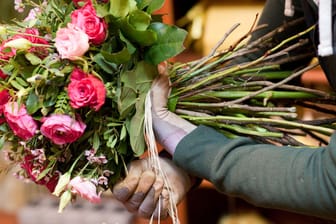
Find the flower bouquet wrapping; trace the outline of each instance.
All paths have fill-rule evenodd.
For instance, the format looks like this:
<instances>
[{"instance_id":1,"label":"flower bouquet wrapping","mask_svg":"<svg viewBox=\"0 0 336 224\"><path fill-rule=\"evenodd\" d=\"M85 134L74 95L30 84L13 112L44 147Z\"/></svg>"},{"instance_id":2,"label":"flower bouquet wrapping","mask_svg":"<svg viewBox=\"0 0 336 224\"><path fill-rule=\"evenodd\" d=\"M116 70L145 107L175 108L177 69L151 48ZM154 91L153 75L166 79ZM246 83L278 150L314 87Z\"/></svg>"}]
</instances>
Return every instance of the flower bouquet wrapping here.
<instances>
[{"instance_id":1,"label":"flower bouquet wrapping","mask_svg":"<svg viewBox=\"0 0 336 224\"><path fill-rule=\"evenodd\" d=\"M158 15L154 12L164 4L163 0L140 1L130 0L108 0L104 1L86 0L65 0L29 1L15 1L15 8L20 11L30 8L28 16L22 21L14 21L10 24L3 24L0 28L1 41L0 54L1 78L0 82L1 116L1 147L6 149L6 156L13 164L21 167L18 176L47 187L51 193L61 198L60 211L78 194L92 202L99 202L101 193L108 189L125 174L126 164L142 155L146 149L143 131L144 109L144 102L152 81L157 75L157 65L182 51L186 31L174 26L164 24L161 20L162 15Z\"/></svg>"},{"instance_id":2,"label":"flower bouquet wrapping","mask_svg":"<svg viewBox=\"0 0 336 224\"><path fill-rule=\"evenodd\" d=\"M142 155L149 148L145 137L153 137L145 115L149 108L145 107L152 81L158 74L157 65L181 52L186 32L180 28L162 23L161 16L154 13L163 5L163 0L141 1L137 0L51 0L37 3L28 0L24 2L16 1L17 10L30 6L31 10L26 19L1 26L0 33L1 37L0 54L1 73L0 90L1 135L0 142L3 147L8 159L21 168L17 175L47 187L53 194L60 197L60 211L78 194L92 202L99 202L101 194L126 174L126 164ZM304 68L298 66L287 70L280 69L283 64L312 57L312 52L297 51L307 45L306 35L313 27L279 43L271 37L285 28L281 27L254 42L243 42L252 33L252 29L234 45L224 51L218 48L225 39L221 40L209 55L197 60L184 63L175 62L168 65L168 72L173 87L167 108L195 124L202 124L214 127L229 137L249 136L266 143L299 146L303 144L295 136L311 135L324 144L335 129L335 118L310 121L299 120L295 105L317 109L329 114L335 114L334 110L324 108L324 104L332 105L336 102L334 93L303 87L295 81L300 75L318 65L313 64ZM260 49L261 45L265 50L263 54L249 61L241 59Z\"/></svg>"}]
</instances>

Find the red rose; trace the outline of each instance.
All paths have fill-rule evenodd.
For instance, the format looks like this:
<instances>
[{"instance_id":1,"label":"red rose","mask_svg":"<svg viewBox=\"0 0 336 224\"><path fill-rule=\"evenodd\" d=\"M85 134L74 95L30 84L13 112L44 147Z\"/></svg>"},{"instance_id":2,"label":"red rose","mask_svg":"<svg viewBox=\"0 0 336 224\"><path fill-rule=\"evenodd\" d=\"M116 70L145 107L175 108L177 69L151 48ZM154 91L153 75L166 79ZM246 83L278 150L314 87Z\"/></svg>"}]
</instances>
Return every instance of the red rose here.
<instances>
[{"instance_id":1,"label":"red rose","mask_svg":"<svg viewBox=\"0 0 336 224\"><path fill-rule=\"evenodd\" d=\"M10 96L7 90L4 90L0 91L0 116L4 115L3 114L4 106L8 101L10 97ZM0 124L2 124L5 120L2 116L0 119Z\"/></svg>"},{"instance_id":2,"label":"red rose","mask_svg":"<svg viewBox=\"0 0 336 224\"><path fill-rule=\"evenodd\" d=\"M42 134L46 137L50 139L54 144L61 145L74 142L75 141L80 137L81 137L84 132L86 125L80 120L76 120L67 115L61 115L55 114L43 119L43 123L40 129Z\"/></svg>"},{"instance_id":3,"label":"red rose","mask_svg":"<svg viewBox=\"0 0 336 224\"><path fill-rule=\"evenodd\" d=\"M81 69L75 68L71 75L71 81L68 87L68 93L70 100L70 105L74 108L79 108L83 107L88 106L92 108L97 112L105 102L106 92L104 84L101 80L92 75L84 73Z\"/></svg>"},{"instance_id":4,"label":"red rose","mask_svg":"<svg viewBox=\"0 0 336 224\"><path fill-rule=\"evenodd\" d=\"M49 191L53 192L56 186L58 181L59 175L46 174L46 176L41 179L39 179L39 174L40 174L44 171L47 166L46 164L39 162L38 156L39 155L35 156L31 154L27 154L24 158L20 165L25 171L28 176L28 178L37 184L46 186Z\"/></svg>"},{"instance_id":5,"label":"red rose","mask_svg":"<svg viewBox=\"0 0 336 224\"><path fill-rule=\"evenodd\" d=\"M82 30L88 35L90 42L97 45L102 43L105 40L107 32L107 23L102 18L98 17L94 8L91 2L88 2L86 5L81 8L73 11L71 15L71 23L75 25L77 27Z\"/></svg>"},{"instance_id":6,"label":"red rose","mask_svg":"<svg viewBox=\"0 0 336 224\"><path fill-rule=\"evenodd\" d=\"M4 105L4 107L3 112L7 122L10 128L11 128L15 135L16 135L24 140L28 140L34 136L36 132L37 128L37 125L33 118L28 114L26 109L24 105L20 105L16 102L9 102Z\"/></svg>"}]
</instances>

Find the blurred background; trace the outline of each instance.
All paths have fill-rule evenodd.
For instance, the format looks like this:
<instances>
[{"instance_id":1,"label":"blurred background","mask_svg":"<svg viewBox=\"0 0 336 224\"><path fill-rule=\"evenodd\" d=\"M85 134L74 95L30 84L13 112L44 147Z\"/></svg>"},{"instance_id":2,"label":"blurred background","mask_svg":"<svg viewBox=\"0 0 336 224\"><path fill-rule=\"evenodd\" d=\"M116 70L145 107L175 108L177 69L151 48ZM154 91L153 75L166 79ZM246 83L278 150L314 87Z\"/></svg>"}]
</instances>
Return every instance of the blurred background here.
<instances>
[{"instance_id":1,"label":"blurred background","mask_svg":"<svg viewBox=\"0 0 336 224\"><path fill-rule=\"evenodd\" d=\"M0 174L0 224L58 224L62 223L81 224L134 224L149 223L149 221L134 216L126 211L122 205L113 199L113 195L107 193L102 204L96 206L80 200L73 205L68 207L61 215L57 213L58 200L50 196L45 190L34 185L17 180L13 175L15 169ZM175 24L188 30L189 34L185 44L186 48L185 52L175 58L176 61L187 61L199 58L209 53L212 48L234 24L240 23L239 27L232 33L222 47L227 47L250 28L257 15L263 9L264 0L170 0L166 0L164 7L157 13L164 13L165 22ZM190 192L187 197L179 206L179 215L181 224L290 224L298 224L333 223L328 221L281 211L259 208L238 199L228 197L217 192L210 183L204 181L198 188ZM15 18L24 18L25 14L17 14L14 9L14 0L1 0L0 5L0 22L5 23ZM308 74L304 82L308 85L318 85L322 88L328 88L327 83L320 69L316 69L313 76ZM1 158L0 163L0 169L6 171L9 164ZM308 111L304 116L319 116ZM159 223L168 224L172 222L168 220Z\"/></svg>"}]
</instances>

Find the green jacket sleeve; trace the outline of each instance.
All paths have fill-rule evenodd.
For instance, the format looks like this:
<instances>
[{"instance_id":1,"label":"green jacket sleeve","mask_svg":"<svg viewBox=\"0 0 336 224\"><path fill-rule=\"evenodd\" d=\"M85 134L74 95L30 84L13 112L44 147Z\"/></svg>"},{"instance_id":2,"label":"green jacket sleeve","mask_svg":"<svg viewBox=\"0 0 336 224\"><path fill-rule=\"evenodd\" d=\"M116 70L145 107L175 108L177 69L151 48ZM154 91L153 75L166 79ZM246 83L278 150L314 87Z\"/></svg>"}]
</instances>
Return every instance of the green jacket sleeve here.
<instances>
[{"instance_id":1,"label":"green jacket sleeve","mask_svg":"<svg viewBox=\"0 0 336 224\"><path fill-rule=\"evenodd\" d=\"M213 183L218 190L226 194L242 198L258 206L272 208L280 209L332 219L336 219L336 134L333 135L329 145L325 147L313 148L304 148L282 147L265 144L260 144L248 138L241 137L234 139L229 139L213 129L204 126L200 126L181 140L176 149L173 159L177 165L198 177L206 179Z\"/></svg>"}]
</instances>

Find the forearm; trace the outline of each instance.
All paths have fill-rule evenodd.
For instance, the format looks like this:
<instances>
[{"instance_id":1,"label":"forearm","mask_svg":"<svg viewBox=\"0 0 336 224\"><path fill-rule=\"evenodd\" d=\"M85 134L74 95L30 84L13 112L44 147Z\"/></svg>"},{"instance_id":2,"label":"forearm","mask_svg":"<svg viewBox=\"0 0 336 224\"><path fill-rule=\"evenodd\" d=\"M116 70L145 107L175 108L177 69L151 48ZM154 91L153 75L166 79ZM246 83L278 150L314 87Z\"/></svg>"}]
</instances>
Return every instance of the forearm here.
<instances>
[{"instance_id":1,"label":"forearm","mask_svg":"<svg viewBox=\"0 0 336 224\"><path fill-rule=\"evenodd\" d=\"M212 129L204 127L199 127L180 142L174 155L174 160L178 165L192 174L210 181L221 191L227 194L241 197L259 206L282 209L329 218L336 218L336 189L335 191L336 177L335 154L336 149L330 147L336 143L332 142L327 148L309 149L302 149L286 147L278 147L270 145L259 144L247 138L241 138L230 140Z\"/></svg>"}]
</instances>

